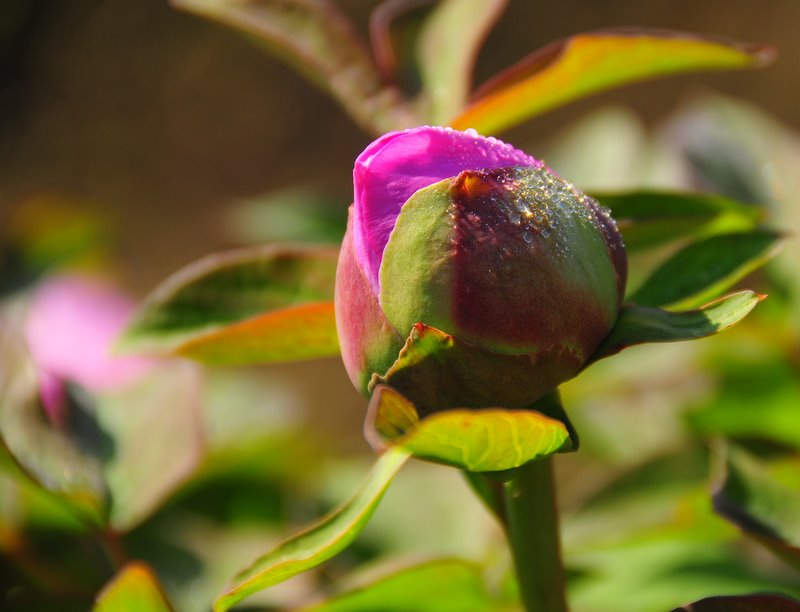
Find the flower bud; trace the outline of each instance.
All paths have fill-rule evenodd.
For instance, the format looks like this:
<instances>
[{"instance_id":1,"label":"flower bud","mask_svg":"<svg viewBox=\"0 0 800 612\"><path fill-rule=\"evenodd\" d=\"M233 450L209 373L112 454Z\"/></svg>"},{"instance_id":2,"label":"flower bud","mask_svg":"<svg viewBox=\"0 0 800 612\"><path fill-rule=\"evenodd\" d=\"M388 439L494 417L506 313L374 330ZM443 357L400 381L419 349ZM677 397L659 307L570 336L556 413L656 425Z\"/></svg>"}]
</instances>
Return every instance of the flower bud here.
<instances>
[{"instance_id":1,"label":"flower bud","mask_svg":"<svg viewBox=\"0 0 800 612\"><path fill-rule=\"evenodd\" d=\"M355 386L368 393L373 375L391 385L392 368L403 350L403 368L430 368L434 359L438 380L448 388L438 393L400 389L425 412L452 407L526 407L575 374L589 359L615 323L624 293L627 263L622 239L608 212L536 160L500 141L446 128L423 127L385 135L368 147L356 161L354 173L355 199L340 257L336 293L337 326L345 365ZM436 342L438 354L411 360L411 342L420 342L419 325L439 331L459 350L442 349L448 343ZM481 394L466 396L461 390L476 386L469 378L481 379ZM513 390L506 374L510 362L517 375Z\"/></svg>"}]
</instances>

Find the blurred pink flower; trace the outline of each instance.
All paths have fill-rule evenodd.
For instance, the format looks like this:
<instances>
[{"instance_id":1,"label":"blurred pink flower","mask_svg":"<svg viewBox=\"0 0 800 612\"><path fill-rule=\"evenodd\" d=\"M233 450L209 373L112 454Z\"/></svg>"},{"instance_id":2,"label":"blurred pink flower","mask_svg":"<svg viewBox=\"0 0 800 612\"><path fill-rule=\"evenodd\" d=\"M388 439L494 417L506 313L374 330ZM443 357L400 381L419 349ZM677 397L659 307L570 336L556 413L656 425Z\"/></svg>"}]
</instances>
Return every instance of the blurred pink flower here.
<instances>
[{"instance_id":1,"label":"blurred pink flower","mask_svg":"<svg viewBox=\"0 0 800 612\"><path fill-rule=\"evenodd\" d=\"M25 338L34 361L39 371L42 402L49 416L57 423L63 411L64 382L74 382L90 391L97 392L118 388L134 381L151 367L152 361L139 358L117 357L110 353L116 337L125 324L134 304L105 282L94 278L74 276L61 276L46 280L36 289L31 300L24 327Z\"/></svg>"}]
</instances>

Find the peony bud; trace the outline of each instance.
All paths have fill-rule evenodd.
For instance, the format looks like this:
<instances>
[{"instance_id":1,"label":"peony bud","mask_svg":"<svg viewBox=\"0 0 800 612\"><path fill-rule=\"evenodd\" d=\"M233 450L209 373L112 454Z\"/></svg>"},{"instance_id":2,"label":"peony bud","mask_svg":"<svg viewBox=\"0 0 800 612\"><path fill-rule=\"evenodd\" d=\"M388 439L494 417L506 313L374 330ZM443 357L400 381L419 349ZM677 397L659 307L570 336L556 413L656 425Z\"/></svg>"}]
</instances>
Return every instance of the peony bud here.
<instances>
[{"instance_id":1,"label":"peony bud","mask_svg":"<svg viewBox=\"0 0 800 612\"><path fill-rule=\"evenodd\" d=\"M543 163L500 141L446 128L424 127L384 135L369 146L356 160L354 172L355 199L340 256L336 290L337 327L345 366L355 386L366 393L379 380L390 384L402 361L403 368L431 368L432 359L416 358L411 345L432 327L436 337L435 374L442 390L419 389L419 378L406 372L396 380L417 380L401 389L424 412L452 407L528 406L577 373L611 330L617 318L625 288L627 261L622 239L611 216L594 201L551 172ZM475 380L481 380L481 393L465 392L475 388Z\"/></svg>"}]
</instances>

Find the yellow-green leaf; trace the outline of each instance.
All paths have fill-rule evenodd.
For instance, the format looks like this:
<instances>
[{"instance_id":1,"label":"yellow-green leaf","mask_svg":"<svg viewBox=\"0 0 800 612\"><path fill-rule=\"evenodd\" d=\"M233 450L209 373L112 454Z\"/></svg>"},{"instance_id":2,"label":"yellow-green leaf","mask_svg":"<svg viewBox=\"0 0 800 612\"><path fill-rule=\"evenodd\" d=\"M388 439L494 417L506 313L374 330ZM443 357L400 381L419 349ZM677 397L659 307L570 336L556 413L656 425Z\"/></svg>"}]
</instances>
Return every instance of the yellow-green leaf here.
<instances>
[{"instance_id":1,"label":"yellow-green leaf","mask_svg":"<svg viewBox=\"0 0 800 612\"><path fill-rule=\"evenodd\" d=\"M104 587L97 597L93 612L171 612L172 608L165 595L154 572L146 564L139 562L132 562L127 565Z\"/></svg>"},{"instance_id":2,"label":"yellow-green leaf","mask_svg":"<svg viewBox=\"0 0 800 612\"><path fill-rule=\"evenodd\" d=\"M420 458L456 466L472 472L501 471L518 467L528 462L570 448L571 444L569 433L564 423L534 410L492 408L486 409L456 409L433 413L421 419L413 404L391 387L379 385L373 390L365 431L372 445L379 448L383 446L400 447Z\"/></svg>"},{"instance_id":3,"label":"yellow-green leaf","mask_svg":"<svg viewBox=\"0 0 800 612\"><path fill-rule=\"evenodd\" d=\"M684 33L653 30L610 30L580 34L554 43L536 52L499 75L478 90L472 102L451 124L458 129L473 128L484 134L495 134L532 117L577 99L618 86L664 75L701 70L721 70L760 67L772 60L774 53L770 47L725 42Z\"/></svg>"},{"instance_id":4,"label":"yellow-green leaf","mask_svg":"<svg viewBox=\"0 0 800 612\"><path fill-rule=\"evenodd\" d=\"M492 600L483 579L481 567L461 559L438 559L402 569L381 577L368 584L362 585L309 608L305 612L373 612L377 610L384 612L440 612L444 610L457 610L461 612L484 612L492 608Z\"/></svg>"}]
</instances>

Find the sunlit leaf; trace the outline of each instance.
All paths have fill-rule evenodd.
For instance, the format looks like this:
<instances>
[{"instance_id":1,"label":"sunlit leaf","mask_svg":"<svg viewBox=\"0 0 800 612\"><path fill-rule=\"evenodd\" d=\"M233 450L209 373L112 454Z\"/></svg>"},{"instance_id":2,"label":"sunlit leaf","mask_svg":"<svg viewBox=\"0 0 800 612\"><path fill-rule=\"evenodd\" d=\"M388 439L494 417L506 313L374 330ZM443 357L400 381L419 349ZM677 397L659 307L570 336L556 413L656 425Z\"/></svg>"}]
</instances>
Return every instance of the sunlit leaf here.
<instances>
[{"instance_id":1,"label":"sunlit leaf","mask_svg":"<svg viewBox=\"0 0 800 612\"><path fill-rule=\"evenodd\" d=\"M660 245L676 239L752 229L763 216L763 209L712 194L642 190L623 193L595 193L591 194L603 205L609 208L621 231L628 251L635 252Z\"/></svg>"},{"instance_id":2,"label":"sunlit leaf","mask_svg":"<svg viewBox=\"0 0 800 612\"><path fill-rule=\"evenodd\" d=\"M697 306L719 295L748 274L760 267L774 255L781 237L779 233L766 230L755 230L748 232L718 235L692 243L677 252L652 273L640 288L627 298L642 306L685 308Z\"/></svg>"},{"instance_id":3,"label":"sunlit leaf","mask_svg":"<svg viewBox=\"0 0 800 612\"><path fill-rule=\"evenodd\" d=\"M6 326L0 325L0 360L3 366L0 370L0 438L14 459L28 475L46 489L67 500L82 512L84 516L97 523L103 523L108 493L102 471L101 440L93 419L78 406L73 407L70 414L69 430L56 428L46 415L39 401L38 373L22 341Z\"/></svg>"},{"instance_id":4,"label":"sunlit leaf","mask_svg":"<svg viewBox=\"0 0 800 612\"><path fill-rule=\"evenodd\" d=\"M472 472L500 471L518 467L528 462L570 448L570 436L564 423L534 410L484 409L456 409L433 413L421 419L414 405L392 388L379 385L374 389L365 427L366 434L372 445L379 448L386 445L402 447L417 457L456 466Z\"/></svg>"},{"instance_id":5,"label":"sunlit leaf","mask_svg":"<svg viewBox=\"0 0 800 612\"><path fill-rule=\"evenodd\" d=\"M746 534L764 545L787 562L800 569L800 485L790 486L773 477L765 465L743 451L732 447L727 449L727 456L724 467L724 476L713 495L713 504L716 512L736 525ZM793 482L800 483L800 465L796 464L792 467L796 473Z\"/></svg>"},{"instance_id":6,"label":"sunlit leaf","mask_svg":"<svg viewBox=\"0 0 800 612\"><path fill-rule=\"evenodd\" d=\"M168 612L172 610L156 576L146 564L139 562L132 562L125 566L103 589L98 595L92 612Z\"/></svg>"},{"instance_id":7,"label":"sunlit leaf","mask_svg":"<svg viewBox=\"0 0 800 612\"><path fill-rule=\"evenodd\" d=\"M427 104L425 119L433 125L443 125L450 121L464 107L471 87L473 66L479 50L489 31L507 5L507 0L443 0L437 4L424 24L419 36L418 53L422 81Z\"/></svg>"},{"instance_id":8,"label":"sunlit leaf","mask_svg":"<svg viewBox=\"0 0 800 612\"><path fill-rule=\"evenodd\" d=\"M381 456L364 485L352 498L332 511L318 522L296 535L289 538L258 560L234 579L234 585L215 602L214 612L223 612L250 595L312 568L331 558L350 544L363 528L376 508L389 484L410 455L402 448L394 448L387 451Z\"/></svg>"},{"instance_id":9,"label":"sunlit leaf","mask_svg":"<svg viewBox=\"0 0 800 612\"><path fill-rule=\"evenodd\" d=\"M720 596L709 597L676 609L671 612L679 612L683 611L690 612L800 612L800 602L779 594L754 594L750 595Z\"/></svg>"},{"instance_id":10,"label":"sunlit leaf","mask_svg":"<svg viewBox=\"0 0 800 612\"><path fill-rule=\"evenodd\" d=\"M444 610L457 610L461 612L484 612L492 608L492 603L479 566L463 560L453 559L431 561L397 571L355 588L315 606L308 608L306 612L373 612L377 610L384 612L440 612Z\"/></svg>"},{"instance_id":11,"label":"sunlit leaf","mask_svg":"<svg viewBox=\"0 0 800 612\"><path fill-rule=\"evenodd\" d=\"M552 44L532 54L493 79L477 91L471 104L451 124L458 129L473 128L484 134L494 134L544 112L585 96L625 84L665 75L702 70L721 70L763 66L771 60L774 54L768 47L723 42L684 33L653 30L610 30L580 34Z\"/></svg>"},{"instance_id":12,"label":"sunlit leaf","mask_svg":"<svg viewBox=\"0 0 800 612\"><path fill-rule=\"evenodd\" d=\"M319 87L331 94L362 127L377 134L410 126L417 123L396 89L384 82L377 70L366 46L345 14L331 0L172 0L173 6L218 21L249 34L295 66Z\"/></svg>"},{"instance_id":13,"label":"sunlit leaf","mask_svg":"<svg viewBox=\"0 0 800 612\"><path fill-rule=\"evenodd\" d=\"M239 364L298 360L339 355L332 301L338 249L331 247L287 247L269 246L248 248L205 258L170 277L155 290L132 321L121 340L121 349L131 352L183 355L212 363Z\"/></svg>"},{"instance_id":14,"label":"sunlit leaf","mask_svg":"<svg viewBox=\"0 0 800 612\"><path fill-rule=\"evenodd\" d=\"M616 324L589 363L617 353L628 347L644 343L681 341L697 339L715 334L735 324L745 317L765 297L750 291L741 291L721 298L694 310L675 312L629 304L623 306Z\"/></svg>"}]
</instances>

